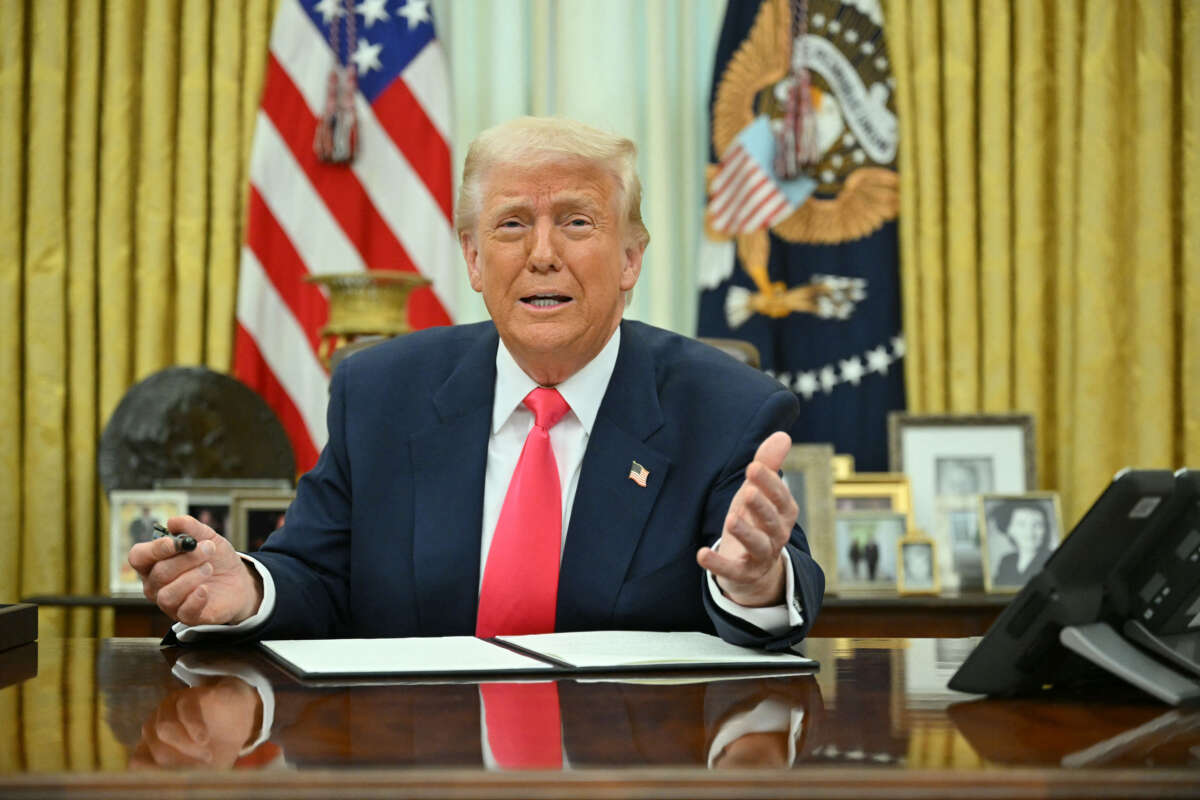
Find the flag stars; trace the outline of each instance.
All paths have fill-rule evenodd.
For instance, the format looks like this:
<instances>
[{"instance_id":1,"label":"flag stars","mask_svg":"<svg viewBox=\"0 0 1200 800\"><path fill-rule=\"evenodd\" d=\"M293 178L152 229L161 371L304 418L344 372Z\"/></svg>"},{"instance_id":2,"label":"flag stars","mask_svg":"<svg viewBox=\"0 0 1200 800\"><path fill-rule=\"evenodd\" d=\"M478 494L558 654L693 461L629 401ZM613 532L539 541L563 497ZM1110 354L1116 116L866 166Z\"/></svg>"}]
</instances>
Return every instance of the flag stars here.
<instances>
[{"instance_id":1,"label":"flag stars","mask_svg":"<svg viewBox=\"0 0 1200 800\"><path fill-rule=\"evenodd\" d=\"M819 388L818 381L815 372L807 371L799 374L796 379L794 386L794 391L804 396L805 400L810 400Z\"/></svg>"},{"instance_id":2,"label":"flag stars","mask_svg":"<svg viewBox=\"0 0 1200 800\"><path fill-rule=\"evenodd\" d=\"M415 28L420 24L426 22L430 22L429 5L429 0L408 0L405 4L397 13L408 21L408 29L411 30Z\"/></svg>"},{"instance_id":3,"label":"flag stars","mask_svg":"<svg viewBox=\"0 0 1200 800\"><path fill-rule=\"evenodd\" d=\"M877 372L883 375L887 374L891 361L890 357L885 346L882 345L866 353L867 365L868 372Z\"/></svg>"},{"instance_id":4,"label":"flag stars","mask_svg":"<svg viewBox=\"0 0 1200 800\"><path fill-rule=\"evenodd\" d=\"M884 376L888 374L891 366L902 359L906 350L903 335L900 334L864 353L851 355L848 359L837 359L837 365L827 364L818 369L797 372L794 381L790 383L791 390L806 401L811 401L819 390L829 395L839 385L860 386L864 378L874 373ZM778 378L783 383L789 386L790 374Z\"/></svg>"},{"instance_id":5,"label":"flag stars","mask_svg":"<svg viewBox=\"0 0 1200 800\"><path fill-rule=\"evenodd\" d=\"M344 16L344 10L342 6L342 0L321 0L314 7L315 11L321 14L325 25L329 25L332 20L340 16Z\"/></svg>"},{"instance_id":6,"label":"flag stars","mask_svg":"<svg viewBox=\"0 0 1200 800\"><path fill-rule=\"evenodd\" d=\"M820 370L819 377L822 389L827 394L831 392L838 382L836 371L830 365L826 365Z\"/></svg>"},{"instance_id":7,"label":"flag stars","mask_svg":"<svg viewBox=\"0 0 1200 800\"><path fill-rule=\"evenodd\" d=\"M381 22L389 18L389 16L385 9L386 0L364 0L355 7L356 12L364 17L364 27L368 29L377 21Z\"/></svg>"},{"instance_id":8,"label":"flag stars","mask_svg":"<svg viewBox=\"0 0 1200 800\"><path fill-rule=\"evenodd\" d=\"M371 70L381 70L382 66L379 57L383 44L372 44L364 39L358 39L357 48L350 58L357 67L359 76L364 75Z\"/></svg>"},{"instance_id":9,"label":"flag stars","mask_svg":"<svg viewBox=\"0 0 1200 800\"><path fill-rule=\"evenodd\" d=\"M849 359L840 361L841 375L842 381L858 386L865 372L863 364L858 356L853 356Z\"/></svg>"}]
</instances>

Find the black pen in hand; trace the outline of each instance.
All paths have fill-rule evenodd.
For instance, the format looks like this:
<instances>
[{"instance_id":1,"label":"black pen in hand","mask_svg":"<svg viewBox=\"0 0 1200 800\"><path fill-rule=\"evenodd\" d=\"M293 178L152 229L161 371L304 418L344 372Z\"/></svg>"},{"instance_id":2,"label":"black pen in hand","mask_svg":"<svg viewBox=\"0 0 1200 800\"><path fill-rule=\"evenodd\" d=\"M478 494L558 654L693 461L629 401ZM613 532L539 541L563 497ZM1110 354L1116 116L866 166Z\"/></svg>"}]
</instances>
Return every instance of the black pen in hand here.
<instances>
[{"instance_id":1,"label":"black pen in hand","mask_svg":"<svg viewBox=\"0 0 1200 800\"><path fill-rule=\"evenodd\" d=\"M186 534L173 534L169 532L165 526L158 522L153 522L154 539L165 537L171 538L175 543L176 553L183 552L189 552L195 550L197 543L195 539L191 536Z\"/></svg>"}]
</instances>

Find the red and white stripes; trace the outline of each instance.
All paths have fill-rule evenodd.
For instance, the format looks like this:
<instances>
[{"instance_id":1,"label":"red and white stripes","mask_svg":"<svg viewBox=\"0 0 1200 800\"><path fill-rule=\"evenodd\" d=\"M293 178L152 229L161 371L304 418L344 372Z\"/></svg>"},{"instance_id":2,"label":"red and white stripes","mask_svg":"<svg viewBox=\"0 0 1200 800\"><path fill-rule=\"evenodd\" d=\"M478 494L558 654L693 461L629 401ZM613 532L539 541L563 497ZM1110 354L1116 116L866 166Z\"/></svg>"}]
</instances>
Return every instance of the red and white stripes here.
<instances>
[{"instance_id":1,"label":"red and white stripes","mask_svg":"<svg viewBox=\"0 0 1200 800\"><path fill-rule=\"evenodd\" d=\"M452 223L449 94L444 55L435 38L370 105L360 91L356 97L358 140L356 158L349 167L321 163L313 151L313 139L334 58L326 40L296 0L283 0L273 27L266 78L251 159L247 225L239 278L235 374L262 394L283 421L295 448L299 470L310 469L327 437L324 418L329 377L317 357L318 331L327 317L327 300L318 288L302 280L308 275L374 269L415 270L432 281L432 289L413 294L409 319L414 328L450 323L448 309L458 257Z\"/></svg>"}]
</instances>

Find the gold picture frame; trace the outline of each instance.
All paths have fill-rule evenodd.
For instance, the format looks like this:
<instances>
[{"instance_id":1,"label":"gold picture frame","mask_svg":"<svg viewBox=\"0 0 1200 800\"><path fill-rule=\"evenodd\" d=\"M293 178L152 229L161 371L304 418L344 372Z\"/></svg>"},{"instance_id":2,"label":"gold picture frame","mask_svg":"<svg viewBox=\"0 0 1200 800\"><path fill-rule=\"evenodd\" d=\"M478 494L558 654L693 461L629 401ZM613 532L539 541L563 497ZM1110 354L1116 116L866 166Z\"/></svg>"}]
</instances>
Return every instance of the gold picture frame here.
<instances>
[{"instance_id":1,"label":"gold picture frame","mask_svg":"<svg viewBox=\"0 0 1200 800\"><path fill-rule=\"evenodd\" d=\"M826 575L826 591L833 591L836 584L836 553L834 545L833 449L831 444L795 444L790 448L781 468L784 480L801 510L797 522L806 534L814 560L822 567Z\"/></svg>"},{"instance_id":2,"label":"gold picture frame","mask_svg":"<svg viewBox=\"0 0 1200 800\"><path fill-rule=\"evenodd\" d=\"M978 500L979 530L985 592L992 594L1013 594L1019 591L1042 567L1064 537L1063 523L1059 496L1057 492L1039 491L1008 494L982 494ZM1022 556L1018 533L1013 530L1013 524L1021 524L1014 516L1017 509L1028 509L1036 514L1040 512L1045 531L1040 542L1031 545L1032 553ZM1024 514L1027 519L1037 519Z\"/></svg>"},{"instance_id":3,"label":"gold picture frame","mask_svg":"<svg viewBox=\"0 0 1200 800\"><path fill-rule=\"evenodd\" d=\"M910 536L897 542L898 593L902 595L936 595L940 593L940 583L937 542L933 538L925 536Z\"/></svg>"},{"instance_id":4,"label":"gold picture frame","mask_svg":"<svg viewBox=\"0 0 1200 800\"><path fill-rule=\"evenodd\" d=\"M914 529L912 506L911 487L907 476L902 473L884 472L880 473L856 473L834 483L833 492L835 513L866 511L889 511L906 514L907 518L907 532Z\"/></svg>"},{"instance_id":5,"label":"gold picture frame","mask_svg":"<svg viewBox=\"0 0 1200 800\"><path fill-rule=\"evenodd\" d=\"M855 457L851 454L835 454L833 457L833 471L835 481L845 480L851 477L855 471Z\"/></svg>"}]
</instances>

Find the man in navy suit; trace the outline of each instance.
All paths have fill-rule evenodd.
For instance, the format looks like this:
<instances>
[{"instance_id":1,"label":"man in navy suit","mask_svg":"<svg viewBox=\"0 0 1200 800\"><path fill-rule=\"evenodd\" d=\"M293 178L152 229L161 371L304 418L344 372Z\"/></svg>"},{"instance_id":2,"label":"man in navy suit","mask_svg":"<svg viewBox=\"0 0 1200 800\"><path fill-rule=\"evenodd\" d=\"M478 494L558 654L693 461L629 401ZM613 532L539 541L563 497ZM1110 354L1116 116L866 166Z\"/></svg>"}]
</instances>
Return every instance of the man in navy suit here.
<instances>
[{"instance_id":1,"label":"man in navy suit","mask_svg":"<svg viewBox=\"0 0 1200 800\"><path fill-rule=\"evenodd\" d=\"M201 542L194 552L177 554L169 539L133 546L128 559L142 577L145 594L175 619L180 641L218 632L268 638L474 634L484 582L514 471L535 417L521 402L538 387L553 387L569 408L548 435L561 490L562 519L556 597L551 605L554 630L627 629L715 631L730 642L784 649L802 639L819 610L825 581L796 522L797 506L778 472L791 442L785 433L799 410L794 395L763 374L693 340L621 318L650 237L642 222L633 142L570 121L526 118L481 133L468 152L455 223L473 288L482 293L491 322L417 332L353 355L336 370L331 386L328 442L316 467L302 478L285 524L253 558L236 554L224 539L189 517L172 518L167 527Z\"/></svg>"}]
</instances>

